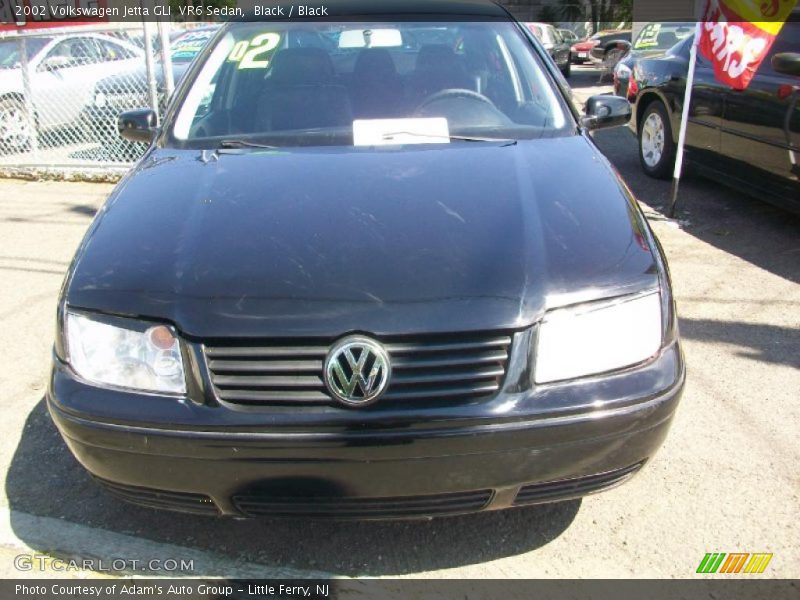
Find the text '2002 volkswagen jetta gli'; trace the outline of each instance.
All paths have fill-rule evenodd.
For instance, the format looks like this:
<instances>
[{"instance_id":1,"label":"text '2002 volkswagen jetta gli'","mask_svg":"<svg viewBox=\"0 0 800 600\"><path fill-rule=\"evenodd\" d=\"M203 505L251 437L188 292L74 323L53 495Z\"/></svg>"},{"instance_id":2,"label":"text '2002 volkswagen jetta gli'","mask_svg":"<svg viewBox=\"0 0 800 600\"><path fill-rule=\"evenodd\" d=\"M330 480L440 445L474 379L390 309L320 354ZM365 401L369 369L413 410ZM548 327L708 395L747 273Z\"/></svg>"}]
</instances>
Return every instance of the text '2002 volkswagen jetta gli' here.
<instances>
[{"instance_id":1,"label":"text '2002 volkswagen jetta gli'","mask_svg":"<svg viewBox=\"0 0 800 600\"><path fill-rule=\"evenodd\" d=\"M152 140L152 147L102 207L78 251L63 287L48 409L72 452L100 483L126 500L155 507L232 516L285 515L374 518L448 515L579 497L623 482L651 458L665 437L683 387L684 370L665 260L636 202L587 134L590 129L624 123L630 114L625 99L594 97L582 117L574 113L558 71L532 36L496 5L446 3L452 20L376 15L370 22L237 22L224 25L182 82L159 128L148 110L124 114L119 124L127 138Z\"/></svg>"}]
</instances>

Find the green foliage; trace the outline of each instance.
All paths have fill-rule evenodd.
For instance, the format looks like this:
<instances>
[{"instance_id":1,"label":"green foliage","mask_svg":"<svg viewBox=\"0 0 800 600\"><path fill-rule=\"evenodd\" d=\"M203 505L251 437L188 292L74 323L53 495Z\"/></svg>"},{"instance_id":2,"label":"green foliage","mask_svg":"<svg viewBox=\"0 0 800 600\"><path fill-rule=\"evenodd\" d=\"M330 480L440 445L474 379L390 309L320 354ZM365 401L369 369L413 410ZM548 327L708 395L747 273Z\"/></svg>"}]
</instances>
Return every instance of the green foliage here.
<instances>
[{"instance_id":1,"label":"green foliage","mask_svg":"<svg viewBox=\"0 0 800 600\"><path fill-rule=\"evenodd\" d=\"M563 0L560 4L559 13L562 21L575 23L586 21L586 4L584 0Z\"/></svg>"},{"instance_id":2,"label":"green foliage","mask_svg":"<svg viewBox=\"0 0 800 600\"><path fill-rule=\"evenodd\" d=\"M538 21L546 23L557 23L559 20L559 16L557 12L553 7L548 5L543 5L538 14Z\"/></svg>"}]
</instances>

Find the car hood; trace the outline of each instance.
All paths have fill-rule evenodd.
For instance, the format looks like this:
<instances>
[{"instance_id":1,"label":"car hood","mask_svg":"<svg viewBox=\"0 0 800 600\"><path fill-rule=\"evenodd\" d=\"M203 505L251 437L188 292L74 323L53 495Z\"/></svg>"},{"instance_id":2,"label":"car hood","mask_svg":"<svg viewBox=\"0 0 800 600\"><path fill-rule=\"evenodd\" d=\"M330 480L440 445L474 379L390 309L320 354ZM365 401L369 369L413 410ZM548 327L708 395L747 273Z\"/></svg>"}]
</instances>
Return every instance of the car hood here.
<instances>
[{"instance_id":1,"label":"car hood","mask_svg":"<svg viewBox=\"0 0 800 600\"><path fill-rule=\"evenodd\" d=\"M587 138L574 136L530 141L504 147L490 142L385 149L325 148L208 153L166 149L153 150L123 182L95 220L73 264L66 300L72 307L172 321L187 335L201 338L235 336L334 336L355 330L380 334L516 329L533 324L548 306L627 292L657 284L657 267L646 239L642 218L607 162Z\"/></svg>"}]
</instances>

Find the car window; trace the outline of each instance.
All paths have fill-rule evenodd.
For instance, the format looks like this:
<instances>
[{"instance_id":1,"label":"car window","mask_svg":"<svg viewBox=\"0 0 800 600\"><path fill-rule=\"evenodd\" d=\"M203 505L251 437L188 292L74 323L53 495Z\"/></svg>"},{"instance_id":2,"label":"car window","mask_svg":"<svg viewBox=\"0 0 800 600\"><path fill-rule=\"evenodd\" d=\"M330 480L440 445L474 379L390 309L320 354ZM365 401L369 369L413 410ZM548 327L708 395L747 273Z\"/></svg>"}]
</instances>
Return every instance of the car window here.
<instances>
[{"instance_id":1,"label":"car window","mask_svg":"<svg viewBox=\"0 0 800 600\"><path fill-rule=\"evenodd\" d=\"M173 62L184 63L189 62L197 56L214 34L216 30L202 30L204 31L189 32L180 36L171 42L170 48L171 50L171 59Z\"/></svg>"},{"instance_id":2,"label":"car window","mask_svg":"<svg viewBox=\"0 0 800 600\"><path fill-rule=\"evenodd\" d=\"M559 44L563 43L563 39L559 31L554 28L548 28L550 29L550 33L555 44Z\"/></svg>"},{"instance_id":3,"label":"car window","mask_svg":"<svg viewBox=\"0 0 800 600\"><path fill-rule=\"evenodd\" d=\"M9 40L0 40L0 69L5 69L18 67L20 63L19 48L19 41L14 38ZM26 49L29 59L35 56L50 42L52 38L26 38Z\"/></svg>"},{"instance_id":4,"label":"car window","mask_svg":"<svg viewBox=\"0 0 800 600\"><path fill-rule=\"evenodd\" d=\"M539 25L535 24L528 24L529 29L540 42L544 41L543 27Z\"/></svg>"},{"instance_id":5,"label":"car window","mask_svg":"<svg viewBox=\"0 0 800 600\"><path fill-rule=\"evenodd\" d=\"M67 39L58 43L48 54L48 58L56 58L63 59L64 66L70 67L79 66L97 63L101 59L92 38L77 37Z\"/></svg>"},{"instance_id":6,"label":"car window","mask_svg":"<svg viewBox=\"0 0 800 600\"><path fill-rule=\"evenodd\" d=\"M131 59L135 56L132 51L125 47L110 41L101 39L95 39L100 57L100 60L104 62L109 61L114 61Z\"/></svg>"},{"instance_id":7,"label":"car window","mask_svg":"<svg viewBox=\"0 0 800 600\"><path fill-rule=\"evenodd\" d=\"M667 50L671 48L676 44L694 33L695 26L690 23L649 23L642 30L637 37L634 46L634 50Z\"/></svg>"},{"instance_id":8,"label":"car window","mask_svg":"<svg viewBox=\"0 0 800 600\"><path fill-rule=\"evenodd\" d=\"M534 35L542 42L546 44L551 44L555 43L555 30L552 26L542 25L534 25Z\"/></svg>"},{"instance_id":9,"label":"car window","mask_svg":"<svg viewBox=\"0 0 800 600\"><path fill-rule=\"evenodd\" d=\"M230 23L194 78L178 110L171 132L174 143L206 148L222 139L246 137L262 139L271 145L356 145L356 128L383 126L377 121L396 120L404 139L419 134L406 128L444 126L450 135L477 135L497 137L530 138L570 131L564 106L545 68L512 22L480 23L371 23L325 24L260 23ZM321 47L297 46L298 30L306 37L312 28L320 39L329 40Z\"/></svg>"}]
</instances>

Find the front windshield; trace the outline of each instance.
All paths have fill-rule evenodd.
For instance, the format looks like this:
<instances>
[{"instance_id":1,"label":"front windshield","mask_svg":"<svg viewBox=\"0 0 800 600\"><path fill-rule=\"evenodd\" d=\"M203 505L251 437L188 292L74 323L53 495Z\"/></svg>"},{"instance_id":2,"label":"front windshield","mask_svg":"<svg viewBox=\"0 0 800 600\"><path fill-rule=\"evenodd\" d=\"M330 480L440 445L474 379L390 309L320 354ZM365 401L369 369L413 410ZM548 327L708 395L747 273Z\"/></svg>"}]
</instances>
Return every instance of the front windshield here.
<instances>
[{"instance_id":1,"label":"front windshield","mask_svg":"<svg viewBox=\"0 0 800 600\"><path fill-rule=\"evenodd\" d=\"M19 45L19 41L17 39L0 41L0 68L17 68L20 64ZM26 50L29 59L36 55L50 40L42 38L31 38L26 40Z\"/></svg>"},{"instance_id":2,"label":"front windshield","mask_svg":"<svg viewBox=\"0 0 800 600\"><path fill-rule=\"evenodd\" d=\"M182 147L215 147L224 140L241 140L279 146L316 145L374 145L382 143L447 143L458 137L529 139L567 132L569 124L564 104L528 40L512 22L472 23L258 23L233 23L219 39L185 95L172 127L173 142Z\"/></svg>"},{"instance_id":3,"label":"front windshield","mask_svg":"<svg viewBox=\"0 0 800 600\"><path fill-rule=\"evenodd\" d=\"M684 39L693 34L695 27L690 23L650 23L645 26L637 37L633 49L642 51L660 50L664 51L668 50Z\"/></svg>"}]
</instances>

